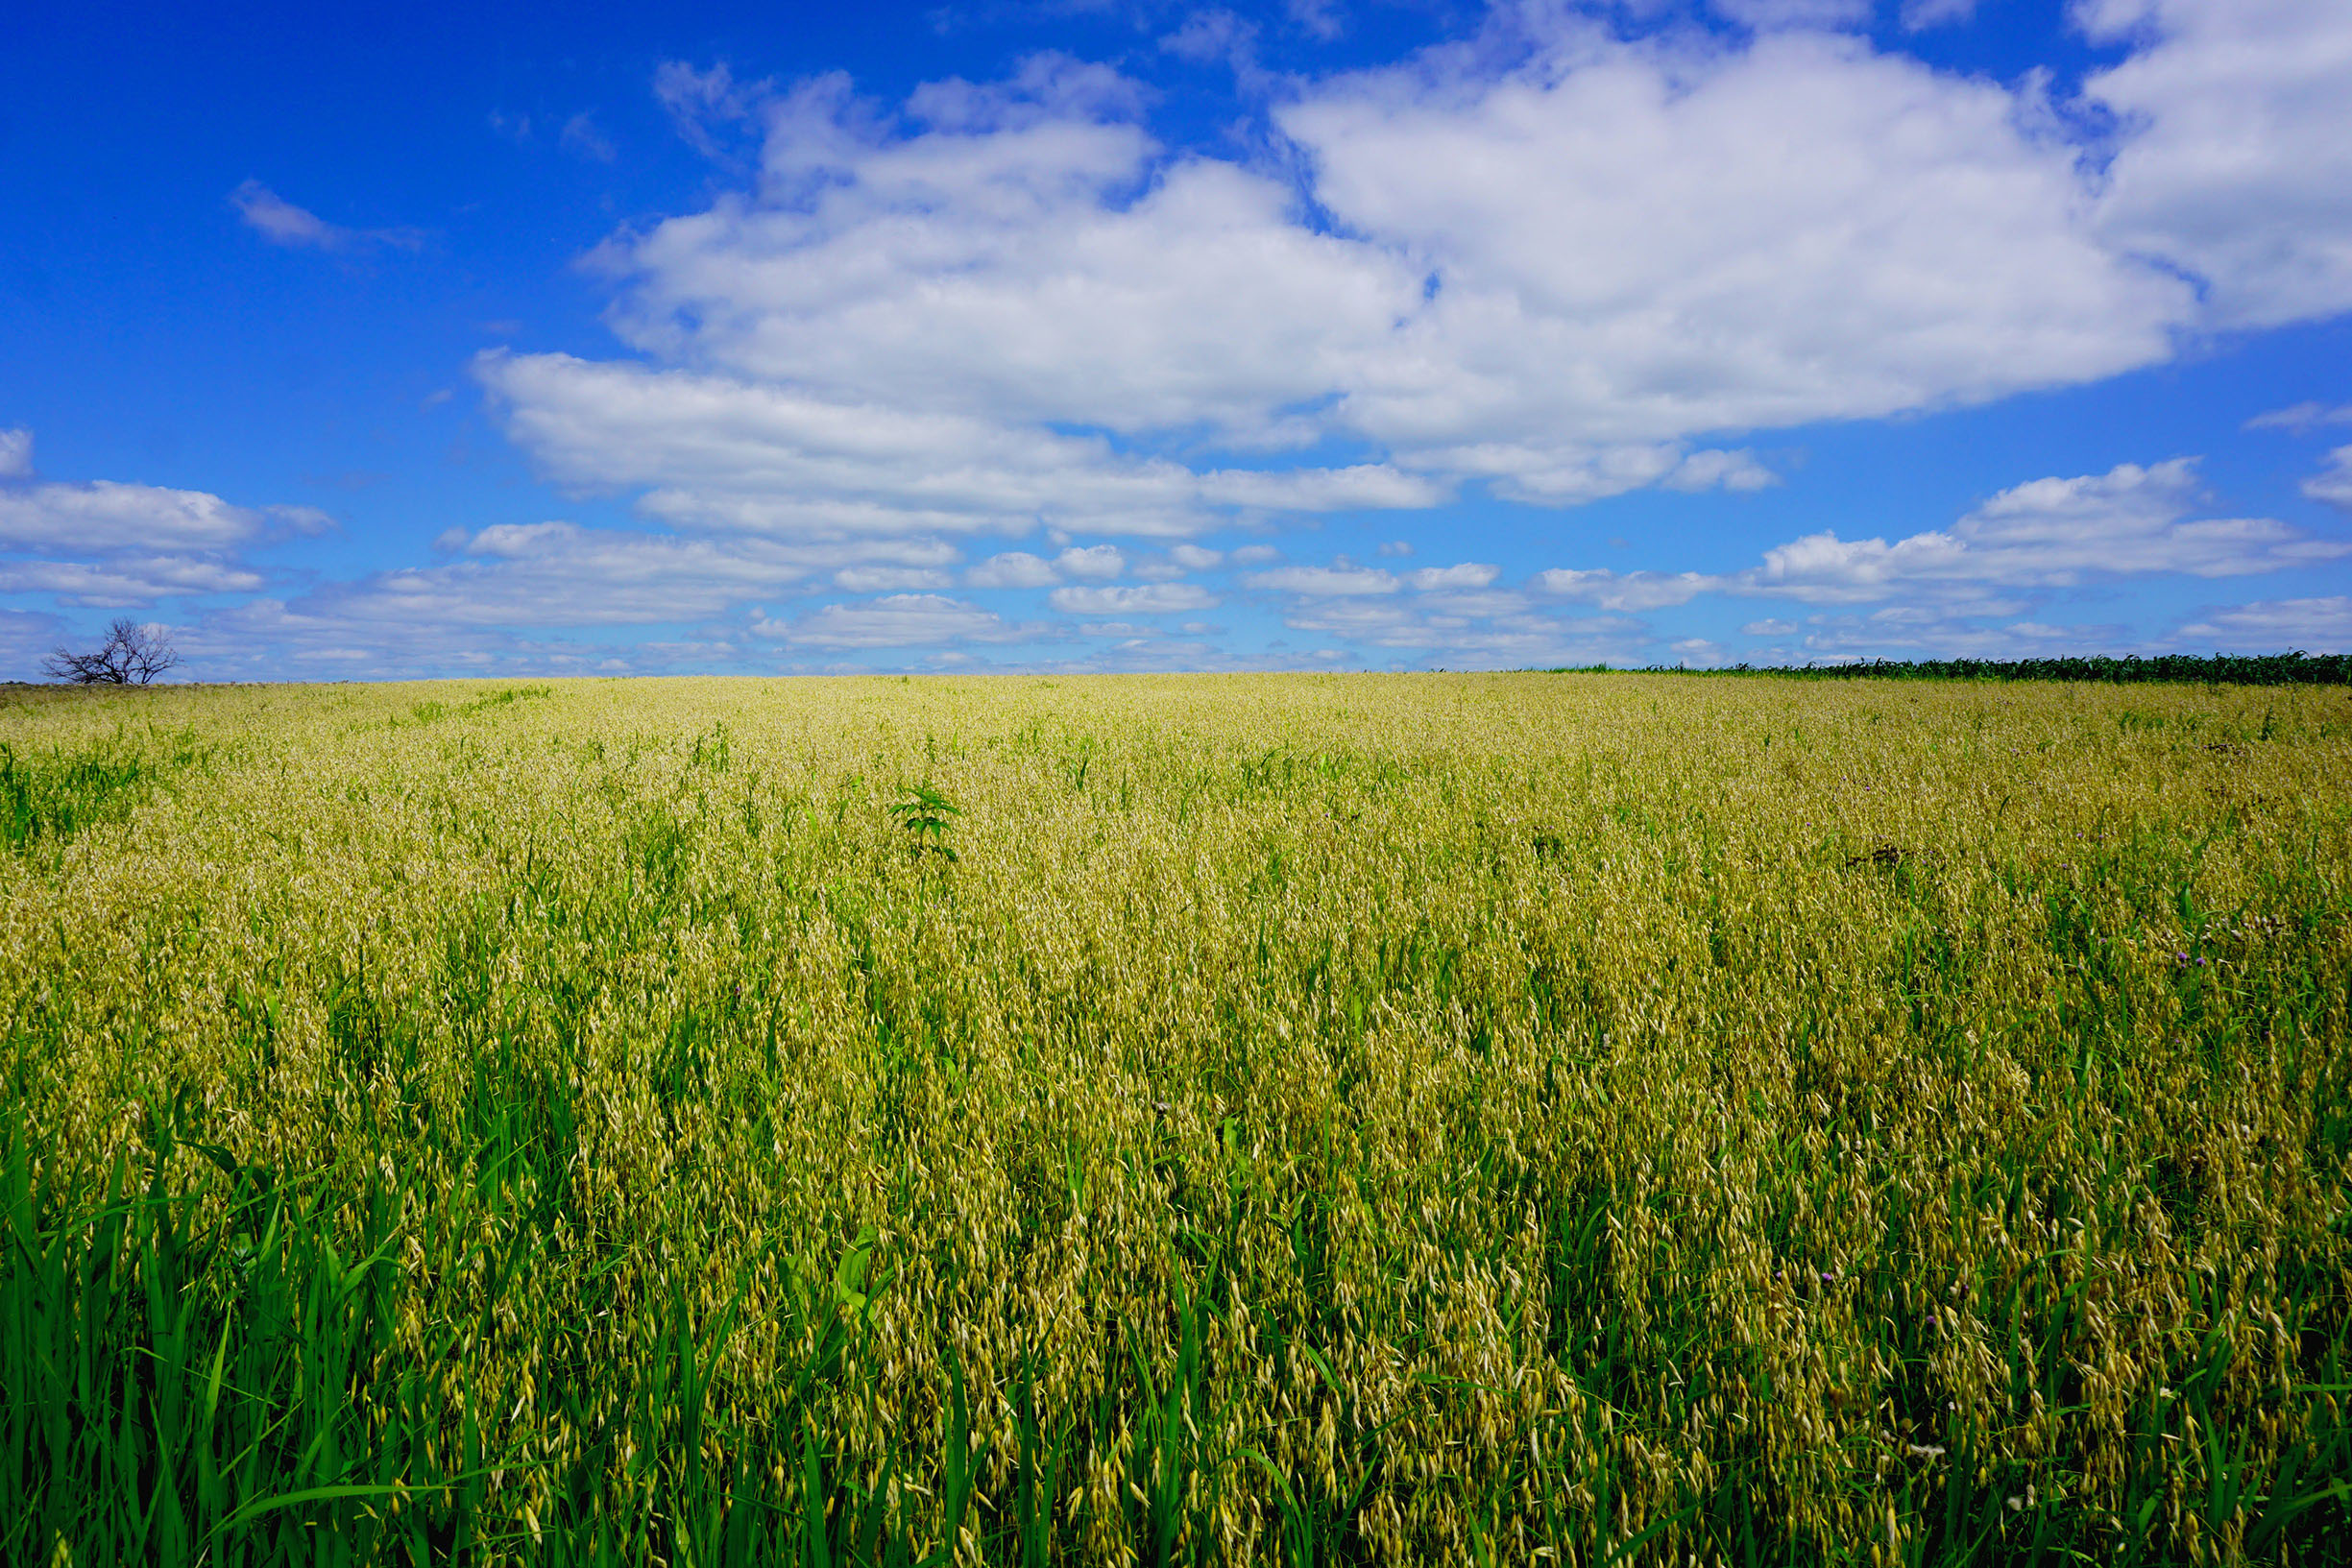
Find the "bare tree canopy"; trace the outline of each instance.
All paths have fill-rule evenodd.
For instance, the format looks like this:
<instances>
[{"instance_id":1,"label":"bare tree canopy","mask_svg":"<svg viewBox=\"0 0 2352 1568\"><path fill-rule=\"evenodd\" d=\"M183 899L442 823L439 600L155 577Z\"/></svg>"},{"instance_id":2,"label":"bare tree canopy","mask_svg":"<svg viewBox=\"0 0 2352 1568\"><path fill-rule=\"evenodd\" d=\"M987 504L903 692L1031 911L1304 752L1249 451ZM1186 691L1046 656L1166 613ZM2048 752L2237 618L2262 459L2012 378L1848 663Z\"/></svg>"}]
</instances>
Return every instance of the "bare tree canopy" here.
<instances>
[{"instance_id":1,"label":"bare tree canopy","mask_svg":"<svg viewBox=\"0 0 2352 1568\"><path fill-rule=\"evenodd\" d=\"M106 642L94 652L75 653L61 646L44 663L44 671L56 679L85 685L146 685L181 662L177 651L158 630L142 626L126 616L112 621Z\"/></svg>"}]
</instances>

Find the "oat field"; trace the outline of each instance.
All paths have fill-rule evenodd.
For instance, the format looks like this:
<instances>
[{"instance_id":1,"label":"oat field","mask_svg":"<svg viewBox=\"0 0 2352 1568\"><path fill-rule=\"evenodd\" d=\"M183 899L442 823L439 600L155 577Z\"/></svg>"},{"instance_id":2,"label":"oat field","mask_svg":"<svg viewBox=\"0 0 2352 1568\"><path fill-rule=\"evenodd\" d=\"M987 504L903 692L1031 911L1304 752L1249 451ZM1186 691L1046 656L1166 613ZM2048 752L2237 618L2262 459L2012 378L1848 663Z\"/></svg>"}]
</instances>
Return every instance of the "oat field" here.
<instances>
[{"instance_id":1,"label":"oat field","mask_svg":"<svg viewBox=\"0 0 2352 1568\"><path fill-rule=\"evenodd\" d=\"M0 1563L950 1563L2348 1562L2352 1544L2352 691L1521 674L469 684L0 693Z\"/></svg>"}]
</instances>

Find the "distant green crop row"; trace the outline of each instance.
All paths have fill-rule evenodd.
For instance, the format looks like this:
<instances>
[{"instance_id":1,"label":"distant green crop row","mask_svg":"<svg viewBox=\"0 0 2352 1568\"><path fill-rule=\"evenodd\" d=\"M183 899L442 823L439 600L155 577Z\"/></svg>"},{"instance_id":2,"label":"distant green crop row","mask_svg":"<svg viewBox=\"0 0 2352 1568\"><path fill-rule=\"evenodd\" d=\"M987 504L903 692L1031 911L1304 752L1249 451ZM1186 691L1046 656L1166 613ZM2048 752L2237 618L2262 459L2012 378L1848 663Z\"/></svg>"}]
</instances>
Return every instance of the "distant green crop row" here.
<instances>
[{"instance_id":1,"label":"distant green crop row","mask_svg":"<svg viewBox=\"0 0 2352 1568\"><path fill-rule=\"evenodd\" d=\"M154 690L131 737L118 701L61 696L0 709L0 738L47 813L0 874L0 1563L1226 1564L2347 1563L2352 1537L2352 712L2336 690L1521 675L649 683ZM154 780L117 788L73 760L134 758Z\"/></svg>"},{"instance_id":2,"label":"distant green crop row","mask_svg":"<svg viewBox=\"0 0 2352 1568\"><path fill-rule=\"evenodd\" d=\"M1744 663L1714 670L1692 670L1656 666L1643 673L1765 675L1822 680L1883 679L1894 680L2140 683L2149 682L2245 686L2342 685L2352 682L2352 655L2291 653L2253 656L2213 655L2106 656L2009 660L1864 661L1797 666L1754 666Z\"/></svg>"}]
</instances>

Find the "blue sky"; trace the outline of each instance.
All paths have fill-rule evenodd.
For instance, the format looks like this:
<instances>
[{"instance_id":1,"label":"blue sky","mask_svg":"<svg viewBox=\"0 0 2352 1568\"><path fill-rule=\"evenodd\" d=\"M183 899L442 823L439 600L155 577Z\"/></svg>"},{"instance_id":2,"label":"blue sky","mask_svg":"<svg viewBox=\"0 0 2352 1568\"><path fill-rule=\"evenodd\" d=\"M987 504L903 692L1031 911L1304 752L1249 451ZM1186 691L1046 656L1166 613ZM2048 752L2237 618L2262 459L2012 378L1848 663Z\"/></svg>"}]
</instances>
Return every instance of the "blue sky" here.
<instances>
[{"instance_id":1,"label":"blue sky","mask_svg":"<svg viewBox=\"0 0 2352 1568\"><path fill-rule=\"evenodd\" d=\"M191 680L601 672L1491 666L2352 647L2352 11L2337 0L1744 0L1493 6L1301 0L1264 8L1066 3L961 6L24 8L0 57L0 679L125 615L168 629Z\"/></svg>"}]
</instances>

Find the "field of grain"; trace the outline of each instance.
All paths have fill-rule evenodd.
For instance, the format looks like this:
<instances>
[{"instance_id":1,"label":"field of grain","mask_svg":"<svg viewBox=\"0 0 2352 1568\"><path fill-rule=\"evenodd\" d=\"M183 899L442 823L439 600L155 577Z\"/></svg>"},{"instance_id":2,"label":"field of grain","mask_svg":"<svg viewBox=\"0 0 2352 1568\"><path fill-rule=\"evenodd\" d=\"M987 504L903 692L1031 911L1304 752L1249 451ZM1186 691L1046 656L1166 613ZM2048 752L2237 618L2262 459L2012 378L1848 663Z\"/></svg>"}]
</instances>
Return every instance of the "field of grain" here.
<instances>
[{"instance_id":1,"label":"field of grain","mask_svg":"<svg viewBox=\"0 0 2352 1568\"><path fill-rule=\"evenodd\" d=\"M2352 1561L2352 695L2345 690L1527 675L435 685L0 694L0 1006L9 1086L0 1162L0 1561L829 1563Z\"/></svg>"}]
</instances>

